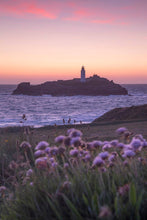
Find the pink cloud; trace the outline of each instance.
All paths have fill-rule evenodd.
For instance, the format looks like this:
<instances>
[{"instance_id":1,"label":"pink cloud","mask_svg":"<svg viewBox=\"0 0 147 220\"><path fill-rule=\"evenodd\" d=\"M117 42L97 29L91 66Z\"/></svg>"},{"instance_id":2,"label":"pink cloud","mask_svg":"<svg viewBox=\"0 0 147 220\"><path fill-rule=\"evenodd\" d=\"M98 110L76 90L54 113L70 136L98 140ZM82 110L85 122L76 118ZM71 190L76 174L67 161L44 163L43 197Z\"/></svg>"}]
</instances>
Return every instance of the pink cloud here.
<instances>
[{"instance_id":1,"label":"pink cloud","mask_svg":"<svg viewBox=\"0 0 147 220\"><path fill-rule=\"evenodd\" d=\"M82 18L83 17L87 17L85 18L92 16L92 12L90 10L86 9L80 9L74 12L75 17L76 15L79 19L81 17Z\"/></svg>"},{"instance_id":2,"label":"pink cloud","mask_svg":"<svg viewBox=\"0 0 147 220\"><path fill-rule=\"evenodd\" d=\"M50 19L56 19L57 17L57 16L56 12L44 8L36 5L34 1L30 2L25 2L21 1L17 3L19 4L6 4L6 2L2 3L0 1L0 14L5 15L24 16L22 15L33 15L41 17L44 17ZM18 2L16 1L15 1L16 3Z\"/></svg>"},{"instance_id":3,"label":"pink cloud","mask_svg":"<svg viewBox=\"0 0 147 220\"><path fill-rule=\"evenodd\" d=\"M26 13L33 14L33 15L37 15L51 19L56 19L57 17L55 14L48 11L42 8L40 8L36 6L33 4L31 5L29 5L26 9Z\"/></svg>"},{"instance_id":4,"label":"pink cloud","mask_svg":"<svg viewBox=\"0 0 147 220\"><path fill-rule=\"evenodd\" d=\"M97 0L91 0L94 4L90 4L88 1L78 0L51 0L9 0L5 1L0 1L0 15L11 16L22 16L25 18L32 16L41 18L42 17L48 19L59 19L65 21L79 21L87 23L103 24L107 24L111 25L114 24L127 25L130 23L130 19L135 16L140 12L135 8L139 8L139 6L127 4L122 6L118 5L112 5L110 7L101 2ZM136 20L136 17L132 19Z\"/></svg>"},{"instance_id":5,"label":"pink cloud","mask_svg":"<svg viewBox=\"0 0 147 220\"><path fill-rule=\"evenodd\" d=\"M72 21L76 21L83 20L81 21L85 20L86 21L92 17L92 11L91 11L87 9L80 8L73 10L71 14L71 16L63 18L63 20Z\"/></svg>"},{"instance_id":6,"label":"pink cloud","mask_svg":"<svg viewBox=\"0 0 147 220\"><path fill-rule=\"evenodd\" d=\"M113 24L114 22L114 20L113 19L110 19L106 20L92 20L91 23L102 24Z\"/></svg>"}]
</instances>

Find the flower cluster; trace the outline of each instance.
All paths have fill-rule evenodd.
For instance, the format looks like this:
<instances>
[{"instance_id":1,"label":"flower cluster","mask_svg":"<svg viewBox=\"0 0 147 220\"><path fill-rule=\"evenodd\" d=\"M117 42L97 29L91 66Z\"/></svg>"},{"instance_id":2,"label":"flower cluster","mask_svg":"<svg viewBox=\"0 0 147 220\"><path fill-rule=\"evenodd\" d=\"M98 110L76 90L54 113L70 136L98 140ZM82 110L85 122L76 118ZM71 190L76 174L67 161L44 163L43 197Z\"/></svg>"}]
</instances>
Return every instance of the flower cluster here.
<instances>
[{"instance_id":1,"label":"flower cluster","mask_svg":"<svg viewBox=\"0 0 147 220\"><path fill-rule=\"evenodd\" d=\"M75 166L80 167L81 163L87 170L98 169L99 172L107 172L108 169L113 169L114 165L116 168L118 163L122 166L127 166L134 160L131 158L137 158L138 163L143 163L147 161L143 156L142 151L147 149L147 142L140 133L131 137L132 133L123 127L118 129L117 128L118 139L108 141L94 140L90 142L85 142L82 138L83 135L81 131L73 128L68 130L66 135L61 135L55 138L55 145L51 146L48 142L44 141L39 142L35 147L32 147L30 143L23 141L20 145L20 152L17 153L17 160L15 161L13 160L9 163L7 173L8 178L7 181L12 183L12 185L17 186L17 179L20 178L23 185L29 182L32 187L34 185L35 173L37 171L44 173L55 173L58 168L62 169L64 173L66 173ZM31 150L33 157L31 161L28 155ZM126 143L126 135L128 139L128 133L131 138ZM120 188L120 194L122 194L123 188Z\"/></svg>"}]
</instances>

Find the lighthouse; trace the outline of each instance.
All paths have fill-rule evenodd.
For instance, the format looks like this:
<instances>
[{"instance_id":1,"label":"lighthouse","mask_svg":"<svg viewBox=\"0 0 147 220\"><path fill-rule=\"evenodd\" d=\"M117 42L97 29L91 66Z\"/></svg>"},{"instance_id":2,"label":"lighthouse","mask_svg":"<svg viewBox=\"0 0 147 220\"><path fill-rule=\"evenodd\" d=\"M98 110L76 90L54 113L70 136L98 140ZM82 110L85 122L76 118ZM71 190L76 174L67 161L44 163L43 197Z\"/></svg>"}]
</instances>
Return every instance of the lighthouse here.
<instances>
[{"instance_id":1,"label":"lighthouse","mask_svg":"<svg viewBox=\"0 0 147 220\"><path fill-rule=\"evenodd\" d=\"M86 81L85 76L85 71L84 66L82 66L81 73L81 81L82 83Z\"/></svg>"}]
</instances>

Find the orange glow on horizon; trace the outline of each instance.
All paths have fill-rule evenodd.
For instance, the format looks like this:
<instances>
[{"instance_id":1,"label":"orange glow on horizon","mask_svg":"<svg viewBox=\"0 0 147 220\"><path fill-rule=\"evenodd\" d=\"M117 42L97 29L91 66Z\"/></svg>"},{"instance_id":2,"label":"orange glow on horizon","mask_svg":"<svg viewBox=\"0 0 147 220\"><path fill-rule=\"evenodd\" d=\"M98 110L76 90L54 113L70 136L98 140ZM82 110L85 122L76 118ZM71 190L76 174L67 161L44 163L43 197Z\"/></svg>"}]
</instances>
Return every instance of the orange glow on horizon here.
<instances>
[{"instance_id":1,"label":"orange glow on horizon","mask_svg":"<svg viewBox=\"0 0 147 220\"><path fill-rule=\"evenodd\" d=\"M80 69L83 64L86 69L86 73L87 77L93 75L94 73L119 83L147 83L147 64L146 60L147 54L147 34L146 30L147 22L147 15L145 12L147 9L147 1L144 0L140 1L136 0L120 1L114 0L113 3L108 1L106 5L103 1L97 0L86 1L78 0L56 0L52 1L30 0L14 0L0 1L0 31L1 35L0 44L0 83L17 83L21 81L29 81L32 83L39 83L51 80L76 78L80 76Z\"/></svg>"}]
</instances>

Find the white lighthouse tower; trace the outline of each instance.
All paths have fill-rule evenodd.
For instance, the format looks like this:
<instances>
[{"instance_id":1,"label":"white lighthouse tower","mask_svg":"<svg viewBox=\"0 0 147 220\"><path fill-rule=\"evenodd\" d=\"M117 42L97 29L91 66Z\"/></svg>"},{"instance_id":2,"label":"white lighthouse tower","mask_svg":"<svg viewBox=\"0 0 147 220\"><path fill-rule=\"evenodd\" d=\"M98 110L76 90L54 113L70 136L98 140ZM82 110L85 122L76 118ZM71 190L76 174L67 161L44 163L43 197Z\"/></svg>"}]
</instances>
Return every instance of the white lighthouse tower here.
<instances>
[{"instance_id":1,"label":"white lighthouse tower","mask_svg":"<svg viewBox=\"0 0 147 220\"><path fill-rule=\"evenodd\" d=\"M81 73L81 81L82 83L86 81L85 76L85 71L84 66L82 66Z\"/></svg>"}]
</instances>

